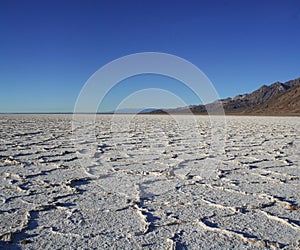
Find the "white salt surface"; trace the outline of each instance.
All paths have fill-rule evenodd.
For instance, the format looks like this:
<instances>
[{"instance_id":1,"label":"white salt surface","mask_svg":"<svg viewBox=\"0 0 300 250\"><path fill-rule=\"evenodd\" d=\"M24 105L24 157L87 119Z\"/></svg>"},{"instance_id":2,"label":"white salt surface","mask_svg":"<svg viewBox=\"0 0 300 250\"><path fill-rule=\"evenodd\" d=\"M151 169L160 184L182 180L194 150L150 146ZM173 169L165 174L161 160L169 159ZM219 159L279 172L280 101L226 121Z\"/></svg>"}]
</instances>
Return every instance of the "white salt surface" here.
<instances>
[{"instance_id":1,"label":"white salt surface","mask_svg":"<svg viewBox=\"0 0 300 250\"><path fill-rule=\"evenodd\" d=\"M223 149L210 150L211 140L210 121L208 117L183 117L174 119L168 116L135 116L133 120L125 116L97 116L96 127L97 145L93 156L89 156L89 136L75 147L73 143L71 115L0 115L0 248L11 249L196 249L300 249L300 183L299 179L300 157L300 119L284 117L227 117L227 131Z\"/></svg>"}]
</instances>

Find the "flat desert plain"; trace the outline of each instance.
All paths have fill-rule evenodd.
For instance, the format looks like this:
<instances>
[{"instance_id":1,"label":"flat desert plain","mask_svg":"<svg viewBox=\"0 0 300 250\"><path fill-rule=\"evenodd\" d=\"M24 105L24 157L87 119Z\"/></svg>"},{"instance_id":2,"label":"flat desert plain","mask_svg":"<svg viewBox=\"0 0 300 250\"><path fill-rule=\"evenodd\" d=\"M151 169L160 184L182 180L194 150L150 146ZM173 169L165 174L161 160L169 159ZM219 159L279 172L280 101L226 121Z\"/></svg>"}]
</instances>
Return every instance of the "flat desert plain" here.
<instances>
[{"instance_id":1,"label":"flat desert plain","mask_svg":"<svg viewBox=\"0 0 300 250\"><path fill-rule=\"evenodd\" d=\"M208 116L179 116L139 115L135 116L117 115L97 115L94 128L86 124L72 131L72 115L0 115L0 247L7 249L300 249L300 117L225 117L227 126L214 124ZM83 136L86 129L86 137L74 137L79 131ZM90 130L94 130L95 138L90 137Z\"/></svg>"}]
</instances>

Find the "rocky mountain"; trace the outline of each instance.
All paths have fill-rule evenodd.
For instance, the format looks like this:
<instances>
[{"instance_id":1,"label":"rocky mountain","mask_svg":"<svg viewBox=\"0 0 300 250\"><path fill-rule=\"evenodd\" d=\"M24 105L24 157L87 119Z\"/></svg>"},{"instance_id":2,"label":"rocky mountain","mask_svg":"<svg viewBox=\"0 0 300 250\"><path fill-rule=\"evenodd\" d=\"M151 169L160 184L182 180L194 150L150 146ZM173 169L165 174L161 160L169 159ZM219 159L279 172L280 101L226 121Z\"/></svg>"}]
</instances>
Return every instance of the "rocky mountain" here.
<instances>
[{"instance_id":1,"label":"rocky mountain","mask_svg":"<svg viewBox=\"0 0 300 250\"><path fill-rule=\"evenodd\" d=\"M267 114L268 112L272 112L272 114L293 113L299 113L299 94L300 78L296 78L298 79L288 81L284 83L276 82L268 86L264 85L258 89L249 94L238 95L233 98L228 98L219 100L217 101L222 103L224 110L226 114L250 114L252 113L257 114L261 113ZM207 114L206 107L212 107L216 103L212 103L205 105L197 105L179 108L175 109L161 110L156 110L150 113L156 114L167 113L183 114L191 112L195 114ZM289 104L289 100L294 101Z\"/></svg>"},{"instance_id":2,"label":"rocky mountain","mask_svg":"<svg viewBox=\"0 0 300 250\"><path fill-rule=\"evenodd\" d=\"M261 105L272 99L282 93L286 91L296 85L300 83L300 78L298 78L298 79L290 81L284 83L276 82L268 86L264 85L255 91L249 94L247 94L239 95L233 98L229 98L225 100L221 100L225 111L227 113L238 113L243 112L247 110Z\"/></svg>"},{"instance_id":3,"label":"rocky mountain","mask_svg":"<svg viewBox=\"0 0 300 250\"><path fill-rule=\"evenodd\" d=\"M297 85L280 94L269 100L261 105L255 107L244 112L246 113L257 114L283 114L287 115L300 114L300 85Z\"/></svg>"}]
</instances>

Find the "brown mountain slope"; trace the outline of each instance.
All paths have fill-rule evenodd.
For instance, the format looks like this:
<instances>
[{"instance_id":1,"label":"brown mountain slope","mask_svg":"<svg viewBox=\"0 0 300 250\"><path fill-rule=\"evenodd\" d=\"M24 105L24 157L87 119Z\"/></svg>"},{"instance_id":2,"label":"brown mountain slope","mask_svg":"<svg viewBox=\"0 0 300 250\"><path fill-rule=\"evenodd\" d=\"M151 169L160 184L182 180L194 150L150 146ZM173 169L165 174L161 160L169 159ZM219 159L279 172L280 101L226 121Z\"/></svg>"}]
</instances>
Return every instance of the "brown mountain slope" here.
<instances>
[{"instance_id":1,"label":"brown mountain slope","mask_svg":"<svg viewBox=\"0 0 300 250\"><path fill-rule=\"evenodd\" d=\"M297 97L299 90L297 90L300 85L300 78L296 78L298 79L291 80L284 83L276 82L268 86L264 85L258 89L249 94L238 95L233 98L222 99L218 101L222 103L224 110L226 114L265 114L269 113L276 114L284 114L288 113L295 114L299 113L299 103ZM184 107L174 109L156 110L149 113L156 114L162 114L166 113L179 114L187 114L191 112L195 114L207 114L206 108L213 107L215 103L211 103L206 105L196 105ZM284 97L286 92L288 92L290 96ZM277 101L280 96L281 99ZM296 93L292 92L296 90Z\"/></svg>"},{"instance_id":2,"label":"brown mountain slope","mask_svg":"<svg viewBox=\"0 0 300 250\"><path fill-rule=\"evenodd\" d=\"M246 114L279 114L300 114L300 85L295 85L295 86L284 92L272 98L268 101L266 102L261 105L255 107L244 112Z\"/></svg>"},{"instance_id":3,"label":"brown mountain slope","mask_svg":"<svg viewBox=\"0 0 300 250\"><path fill-rule=\"evenodd\" d=\"M229 98L222 100L223 107L226 113L242 113L248 110L251 110L255 107L262 105L272 99L291 88L300 84L300 78L296 78L298 79L288 81L284 83L276 82L268 86L264 85L250 94L237 95L237 96L233 98Z\"/></svg>"}]
</instances>

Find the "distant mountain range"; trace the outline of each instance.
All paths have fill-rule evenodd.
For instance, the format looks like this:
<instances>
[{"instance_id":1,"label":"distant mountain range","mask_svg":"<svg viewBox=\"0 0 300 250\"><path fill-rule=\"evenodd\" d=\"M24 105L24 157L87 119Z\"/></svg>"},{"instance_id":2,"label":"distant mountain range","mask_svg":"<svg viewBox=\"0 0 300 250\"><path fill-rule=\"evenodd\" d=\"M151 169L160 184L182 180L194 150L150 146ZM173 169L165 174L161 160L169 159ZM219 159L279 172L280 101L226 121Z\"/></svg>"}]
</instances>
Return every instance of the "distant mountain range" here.
<instances>
[{"instance_id":1,"label":"distant mountain range","mask_svg":"<svg viewBox=\"0 0 300 250\"><path fill-rule=\"evenodd\" d=\"M158 109L152 108L142 108L144 109L138 108L124 108L122 109L117 109L113 111L107 112L105 113L110 114L130 114L145 113L149 113L154 111Z\"/></svg>"},{"instance_id":2,"label":"distant mountain range","mask_svg":"<svg viewBox=\"0 0 300 250\"><path fill-rule=\"evenodd\" d=\"M238 95L233 98L229 98L218 100L216 102L205 105L195 105L171 109L160 109L149 112L151 114L163 114L167 113L176 114L186 114L191 112L195 114L207 114L206 107L213 107L218 102L222 104L226 114L245 115L300 115L300 78L297 79L288 81L284 83L276 82L268 86L264 85L250 94L246 94Z\"/></svg>"}]
</instances>

